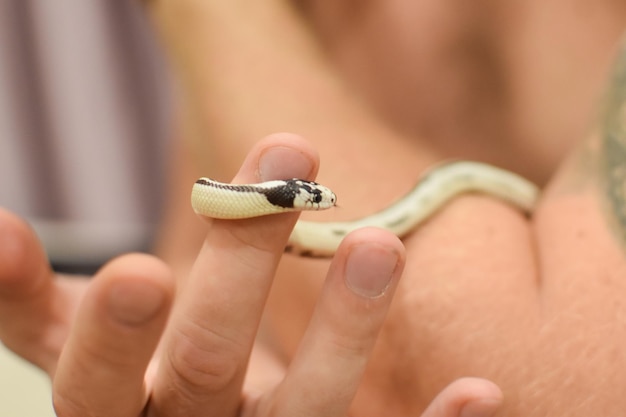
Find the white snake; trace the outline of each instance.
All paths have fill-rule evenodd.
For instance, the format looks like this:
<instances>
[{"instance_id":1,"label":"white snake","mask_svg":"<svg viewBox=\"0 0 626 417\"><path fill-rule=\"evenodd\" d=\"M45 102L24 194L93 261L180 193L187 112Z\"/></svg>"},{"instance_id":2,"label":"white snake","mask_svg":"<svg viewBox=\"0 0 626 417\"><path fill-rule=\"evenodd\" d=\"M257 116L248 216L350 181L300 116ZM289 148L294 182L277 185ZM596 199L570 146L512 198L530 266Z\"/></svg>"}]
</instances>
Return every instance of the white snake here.
<instances>
[{"instance_id":1,"label":"white snake","mask_svg":"<svg viewBox=\"0 0 626 417\"><path fill-rule=\"evenodd\" d=\"M453 198L463 193L479 192L502 199L528 213L533 209L539 193L537 187L527 180L513 173L482 163L467 161L458 161L440 165L426 173L408 194L385 209L369 216L352 221L324 223L299 221L291 234L286 251L304 256L332 256L341 241L349 232L362 227L373 226L386 229L401 237L407 234ZM191 198L192 207L196 213L207 217L225 219L240 219L292 211L327 209L336 205L336 196L330 189L317 183L298 179L271 181L257 184L235 185L221 183L207 178L200 178L193 186Z\"/></svg>"}]
</instances>

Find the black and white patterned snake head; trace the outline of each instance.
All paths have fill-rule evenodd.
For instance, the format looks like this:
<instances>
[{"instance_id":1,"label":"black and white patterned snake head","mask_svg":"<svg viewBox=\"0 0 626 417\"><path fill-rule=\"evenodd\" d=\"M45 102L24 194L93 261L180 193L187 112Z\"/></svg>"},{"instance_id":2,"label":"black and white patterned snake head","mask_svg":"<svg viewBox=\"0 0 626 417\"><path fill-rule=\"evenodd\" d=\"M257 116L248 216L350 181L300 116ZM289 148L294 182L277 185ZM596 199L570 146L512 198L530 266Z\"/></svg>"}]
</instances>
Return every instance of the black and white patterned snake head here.
<instances>
[{"instance_id":1,"label":"black and white patterned snake head","mask_svg":"<svg viewBox=\"0 0 626 417\"><path fill-rule=\"evenodd\" d=\"M308 210L324 210L335 206L337 201L336 195L328 188L320 184L310 181L306 181L298 179L294 179L287 181L287 188L293 187L294 192L293 201L293 207L297 209Z\"/></svg>"}]
</instances>

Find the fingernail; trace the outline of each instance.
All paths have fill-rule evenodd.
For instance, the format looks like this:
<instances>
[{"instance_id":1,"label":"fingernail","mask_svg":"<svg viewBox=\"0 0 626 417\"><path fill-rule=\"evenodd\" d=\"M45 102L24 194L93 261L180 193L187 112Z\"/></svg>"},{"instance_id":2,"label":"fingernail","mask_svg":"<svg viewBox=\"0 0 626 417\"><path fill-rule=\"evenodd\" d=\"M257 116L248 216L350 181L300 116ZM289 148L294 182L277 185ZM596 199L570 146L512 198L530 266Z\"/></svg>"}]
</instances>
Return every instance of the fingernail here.
<instances>
[{"instance_id":1,"label":"fingernail","mask_svg":"<svg viewBox=\"0 0 626 417\"><path fill-rule=\"evenodd\" d=\"M494 415L498 408L500 404L500 400L496 399L483 399L479 400L470 401L464 405L458 417L490 417Z\"/></svg>"},{"instance_id":2,"label":"fingernail","mask_svg":"<svg viewBox=\"0 0 626 417\"><path fill-rule=\"evenodd\" d=\"M156 315L164 304L165 299L164 292L152 286L136 282L119 282L114 284L109 293L109 310L115 320L123 324L136 326L149 321Z\"/></svg>"},{"instance_id":3,"label":"fingernail","mask_svg":"<svg viewBox=\"0 0 626 417\"><path fill-rule=\"evenodd\" d=\"M384 294L390 283L398 263L398 254L394 251L387 247L368 244L353 246L348 258L346 268L346 285L355 293L361 296L369 298L374 298Z\"/></svg>"},{"instance_id":4,"label":"fingernail","mask_svg":"<svg viewBox=\"0 0 626 417\"><path fill-rule=\"evenodd\" d=\"M313 168L313 161L303 153L295 149L283 146L277 146L267 149L260 157L258 169L260 180L265 181L276 179L293 178L308 178Z\"/></svg>"}]
</instances>

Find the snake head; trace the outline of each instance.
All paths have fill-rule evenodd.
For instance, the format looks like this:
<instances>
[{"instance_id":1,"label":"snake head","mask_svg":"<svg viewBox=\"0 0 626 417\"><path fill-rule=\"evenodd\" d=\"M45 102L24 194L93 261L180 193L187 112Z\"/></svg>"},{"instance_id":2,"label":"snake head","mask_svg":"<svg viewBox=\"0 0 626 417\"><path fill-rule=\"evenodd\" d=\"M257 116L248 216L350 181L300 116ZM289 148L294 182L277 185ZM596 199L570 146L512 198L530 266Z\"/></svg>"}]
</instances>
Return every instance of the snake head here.
<instances>
[{"instance_id":1,"label":"snake head","mask_svg":"<svg viewBox=\"0 0 626 417\"><path fill-rule=\"evenodd\" d=\"M337 198L334 192L327 187L324 186L315 182L296 179L289 180L293 184L295 192L293 203L293 207L303 210L324 210L336 206Z\"/></svg>"}]
</instances>

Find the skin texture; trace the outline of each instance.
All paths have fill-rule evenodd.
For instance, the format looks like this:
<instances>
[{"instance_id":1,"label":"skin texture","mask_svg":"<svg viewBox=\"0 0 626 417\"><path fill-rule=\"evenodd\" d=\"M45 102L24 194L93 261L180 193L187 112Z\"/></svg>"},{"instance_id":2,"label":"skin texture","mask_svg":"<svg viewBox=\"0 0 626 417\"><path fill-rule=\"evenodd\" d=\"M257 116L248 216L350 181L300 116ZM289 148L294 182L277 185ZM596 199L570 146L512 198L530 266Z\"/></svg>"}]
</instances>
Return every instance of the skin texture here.
<instances>
[{"instance_id":1,"label":"skin texture","mask_svg":"<svg viewBox=\"0 0 626 417\"><path fill-rule=\"evenodd\" d=\"M0 337L9 347L52 374L56 407L61 416L92 415L320 415L475 416L491 416L504 397L498 416L618 416L626 406L621 389L625 384L623 278L625 270L621 197L610 195L621 188L621 146L619 123L597 124L597 110L625 17L622 4L610 0L584 5L571 1L501 3L482 1L467 9L457 3L393 1L337 2L229 1L151 1L150 10L184 85L186 108L179 119L185 144L175 150L168 211L157 251L172 271L155 259L133 255L107 265L89 285L52 277L31 232L12 216L2 213L0 284ZM336 190L343 208L315 219L348 219L379 209L410 188L420 171L448 157L479 158L522 173L547 187L532 220L493 199L473 195L459 198L401 245L389 235L370 229L350 238L332 263L279 256L294 216L277 216L269 221L213 222L207 231L188 209L189 184L202 175L239 182L260 180L260 154L276 146L286 153L265 167L275 176L315 176L318 151L323 163L319 179ZM397 270L384 297L365 298L347 289L347 254L365 247L358 257L369 272L382 269L381 253L395 253L405 270L400 284ZM123 292L134 300L121 326L106 314L129 309L129 304L105 307L108 292L120 280L155 296L140 296L131 288ZM277 131L294 131L309 138L308 143L295 136L274 136L254 146L258 139ZM611 109L622 109L620 95L609 101ZM173 304L170 320L161 336L167 310ZM312 169L298 172L308 159ZM251 349L259 320L259 338Z\"/></svg>"}]
</instances>

